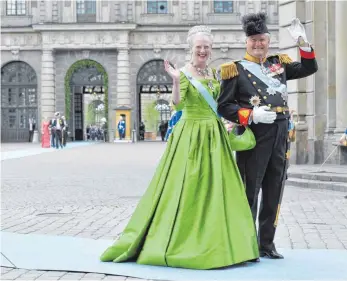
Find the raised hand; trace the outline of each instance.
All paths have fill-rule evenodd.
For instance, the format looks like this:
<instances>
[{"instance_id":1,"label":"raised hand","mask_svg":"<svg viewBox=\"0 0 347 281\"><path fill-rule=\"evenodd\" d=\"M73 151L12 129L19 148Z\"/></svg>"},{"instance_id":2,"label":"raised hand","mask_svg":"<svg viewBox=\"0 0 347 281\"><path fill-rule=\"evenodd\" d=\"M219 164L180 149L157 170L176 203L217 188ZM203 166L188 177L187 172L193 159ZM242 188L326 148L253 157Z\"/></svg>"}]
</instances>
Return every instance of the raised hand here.
<instances>
[{"instance_id":1,"label":"raised hand","mask_svg":"<svg viewBox=\"0 0 347 281\"><path fill-rule=\"evenodd\" d=\"M170 61L165 60L164 62L164 66L166 71L171 77L173 80L173 82L179 82L180 75L180 71L178 70L176 65L174 65L174 67L171 66L169 62Z\"/></svg>"},{"instance_id":2,"label":"raised hand","mask_svg":"<svg viewBox=\"0 0 347 281\"><path fill-rule=\"evenodd\" d=\"M306 43L308 42L305 29L298 18L296 18L292 20L291 25L292 26L288 27L288 30L293 39L298 43L299 42L299 38L302 37L302 40L306 42Z\"/></svg>"}]
</instances>

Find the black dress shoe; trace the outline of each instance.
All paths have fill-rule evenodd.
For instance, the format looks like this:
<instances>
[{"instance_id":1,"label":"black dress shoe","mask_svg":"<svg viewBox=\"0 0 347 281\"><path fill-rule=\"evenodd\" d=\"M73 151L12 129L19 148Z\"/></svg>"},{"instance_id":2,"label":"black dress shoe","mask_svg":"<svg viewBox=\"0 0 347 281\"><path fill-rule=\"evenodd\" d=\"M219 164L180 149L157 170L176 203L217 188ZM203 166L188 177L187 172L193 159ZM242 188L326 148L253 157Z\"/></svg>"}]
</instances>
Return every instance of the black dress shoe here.
<instances>
[{"instance_id":1,"label":"black dress shoe","mask_svg":"<svg viewBox=\"0 0 347 281\"><path fill-rule=\"evenodd\" d=\"M260 262L260 259L259 258L256 258L251 260L247 261L249 262L254 262L252 263Z\"/></svg>"},{"instance_id":2,"label":"black dress shoe","mask_svg":"<svg viewBox=\"0 0 347 281\"><path fill-rule=\"evenodd\" d=\"M260 252L260 256L263 257L267 257L271 259L282 259L285 258L274 249L270 250L271 249L261 249Z\"/></svg>"}]
</instances>

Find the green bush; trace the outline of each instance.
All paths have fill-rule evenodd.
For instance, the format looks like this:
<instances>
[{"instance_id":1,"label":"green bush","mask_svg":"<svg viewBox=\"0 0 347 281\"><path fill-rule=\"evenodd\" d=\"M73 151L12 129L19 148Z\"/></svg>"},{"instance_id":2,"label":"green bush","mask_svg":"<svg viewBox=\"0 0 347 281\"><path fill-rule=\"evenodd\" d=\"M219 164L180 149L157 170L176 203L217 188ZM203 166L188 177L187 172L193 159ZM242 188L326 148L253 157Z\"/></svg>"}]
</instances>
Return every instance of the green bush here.
<instances>
[{"instance_id":1,"label":"green bush","mask_svg":"<svg viewBox=\"0 0 347 281\"><path fill-rule=\"evenodd\" d=\"M71 80L73 73L79 69L87 67L94 67L103 75L104 89L104 96L105 112L105 116L107 120L108 118L108 75L103 66L97 62L89 59L84 59L78 61L71 65L66 74L64 86L65 86L65 117L68 121L70 118L71 112L71 90L70 86Z\"/></svg>"},{"instance_id":2,"label":"green bush","mask_svg":"<svg viewBox=\"0 0 347 281\"><path fill-rule=\"evenodd\" d=\"M146 131L151 132L157 132L158 128L158 121L160 116L158 110L154 107L156 106L156 102L154 102L146 105L145 110L145 119Z\"/></svg>"}]
</instances>

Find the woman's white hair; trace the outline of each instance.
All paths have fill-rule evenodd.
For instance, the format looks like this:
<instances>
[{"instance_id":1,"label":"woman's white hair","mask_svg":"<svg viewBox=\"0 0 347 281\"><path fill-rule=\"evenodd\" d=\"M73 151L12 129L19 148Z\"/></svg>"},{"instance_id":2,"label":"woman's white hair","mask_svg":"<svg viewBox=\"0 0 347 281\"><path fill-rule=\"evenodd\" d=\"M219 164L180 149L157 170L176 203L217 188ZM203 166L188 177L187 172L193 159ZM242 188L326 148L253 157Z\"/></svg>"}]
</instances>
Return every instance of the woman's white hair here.
<instances>
[{"instance_id":1,"label":"woman's white hair","mask_svg":"<svg viewBox=\"0 0 347 281\"><path fill-rule=\"evenodd\" d=\"M203 35L208 36L211 41L211 45L213 41L213 36L209 27L201 25L197 26L195 26L190 29L188 33L187 42L189 44L190 48L192 48L194 44L194 39L196 35Z\"/></svg>"}]
</instances>

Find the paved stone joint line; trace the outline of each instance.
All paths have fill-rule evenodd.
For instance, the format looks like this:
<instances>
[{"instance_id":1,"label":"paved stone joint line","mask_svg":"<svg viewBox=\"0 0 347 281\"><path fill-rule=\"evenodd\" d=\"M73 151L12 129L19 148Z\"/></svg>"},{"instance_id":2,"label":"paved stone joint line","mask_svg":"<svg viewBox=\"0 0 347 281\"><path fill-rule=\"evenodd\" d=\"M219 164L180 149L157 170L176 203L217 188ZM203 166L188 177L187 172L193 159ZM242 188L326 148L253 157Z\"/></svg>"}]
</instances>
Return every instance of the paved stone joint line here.
<instances>
[{"instance_id":1,"label":"paved stone joint line","mask_svg":"<svg viewBox=\"0 0 347 281\"><path fill-rule=\"evenodd\" d=\"M116 240L123 230L152 177L165 146L160 143L147 143L145 144L104 144L81 147L60 153L54 153L54 157L49 153L2 162L1 195L1 230L18 233L28 233L71 236L87 238ZM286 186L275 240L277 248L308 249L347 249L347 201L345 192ZM97 274L76 273L14 269L1 267L1 280L140 280L135 278Z\"/></svg>"}]
</instances>

